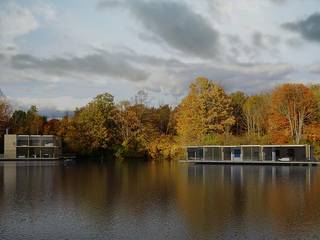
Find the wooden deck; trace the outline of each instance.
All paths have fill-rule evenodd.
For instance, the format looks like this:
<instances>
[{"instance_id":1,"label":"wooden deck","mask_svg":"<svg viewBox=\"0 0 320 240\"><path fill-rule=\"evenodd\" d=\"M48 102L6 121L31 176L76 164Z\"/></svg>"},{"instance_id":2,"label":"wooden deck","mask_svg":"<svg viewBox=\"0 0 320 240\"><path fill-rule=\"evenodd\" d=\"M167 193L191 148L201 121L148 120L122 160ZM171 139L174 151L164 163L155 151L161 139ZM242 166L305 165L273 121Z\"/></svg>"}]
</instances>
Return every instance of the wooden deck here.
<instances>
[{"instance_id":1,"label":"wooden deck","mask_svg":"<svg viewBox=\"0 0 320 240\"><path fill-rule=\"evenodd\" d=\"M315 166L320 165L320 162L316 161L286 161L288 162L282 161L231 161L226 160L222 161L208 160L180 160L180 163L185 163L204 164L225 164L230 165L228 164L239 165L277 165L296 166L311 166L309 165Z\"/></svg>"}]
</instances>

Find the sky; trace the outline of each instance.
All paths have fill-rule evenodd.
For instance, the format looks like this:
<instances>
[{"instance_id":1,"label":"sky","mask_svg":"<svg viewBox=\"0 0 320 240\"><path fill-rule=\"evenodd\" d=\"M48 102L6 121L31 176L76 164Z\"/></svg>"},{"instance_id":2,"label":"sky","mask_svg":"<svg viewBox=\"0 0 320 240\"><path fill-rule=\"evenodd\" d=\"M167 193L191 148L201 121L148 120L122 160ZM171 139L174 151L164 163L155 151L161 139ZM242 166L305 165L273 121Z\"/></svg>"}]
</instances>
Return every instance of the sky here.
<instances>
[{"instance_id":1,"label":"sky","mask_svg":"<svg viewBox=\"0 0 320 240\"><path fill-rule=\"evenodd\" d=\"M177 104L187 93L190 82L199 76L204 76L224 87L227 92L242 91L251 94L267 91L282 83L320 83L320 0L151 0L57 0L53 1L39 0L0 0L0 88L15 108L24 108L33 104L50 117L83 106L99 94L107 92L114 96L116 102L132 98L139 90L147 91L152 105Z\"/></svg>"}]
</instances>

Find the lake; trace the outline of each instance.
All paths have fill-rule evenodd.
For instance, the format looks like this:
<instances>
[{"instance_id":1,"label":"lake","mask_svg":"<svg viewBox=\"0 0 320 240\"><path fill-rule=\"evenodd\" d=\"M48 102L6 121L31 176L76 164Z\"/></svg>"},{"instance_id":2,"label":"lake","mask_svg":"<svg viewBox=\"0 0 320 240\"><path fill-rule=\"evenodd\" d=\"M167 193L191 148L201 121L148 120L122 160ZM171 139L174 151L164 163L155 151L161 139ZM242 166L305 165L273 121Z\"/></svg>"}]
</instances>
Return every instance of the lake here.
<instances>
[{"instance_id":1,"label":"lake","mask_svg":"<svg viewBox=\"0 0 320 240\"><path fill-rule=\"evenodd\" d=\"M276 166L187 165L176 162L137 162L116 161L105 163L80 163L65 165L55 162L37 162L33 163L15 162L0 163L0 239L169 239L309 239L320 238L320 169L316 167Z\"/></svg>"}]
</instances>

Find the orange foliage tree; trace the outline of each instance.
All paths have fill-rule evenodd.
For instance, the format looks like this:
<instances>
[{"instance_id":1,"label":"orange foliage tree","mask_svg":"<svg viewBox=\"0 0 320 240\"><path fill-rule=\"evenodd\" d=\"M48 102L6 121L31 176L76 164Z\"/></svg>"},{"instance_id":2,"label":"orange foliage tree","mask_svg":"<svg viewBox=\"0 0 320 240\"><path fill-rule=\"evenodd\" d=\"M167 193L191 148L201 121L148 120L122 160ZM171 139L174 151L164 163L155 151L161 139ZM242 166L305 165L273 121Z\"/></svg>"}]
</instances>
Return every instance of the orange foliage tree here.
<instances>
[{"instance_id":1,"label":"orange foliage tree","mask_svg":"<svg viewBox=\"0 0 320 240\"><path fill-rule=\"evenodd\" d=\"M315 116L317 109L317 104L314 95L311 90L302 84L283 84L277 88L273 91L272 96L271 113L269 117L269 131L271 138L273 142L293 142L297 144L301 142L306 125L310 124Z\"/></svg>"}]
</instances>

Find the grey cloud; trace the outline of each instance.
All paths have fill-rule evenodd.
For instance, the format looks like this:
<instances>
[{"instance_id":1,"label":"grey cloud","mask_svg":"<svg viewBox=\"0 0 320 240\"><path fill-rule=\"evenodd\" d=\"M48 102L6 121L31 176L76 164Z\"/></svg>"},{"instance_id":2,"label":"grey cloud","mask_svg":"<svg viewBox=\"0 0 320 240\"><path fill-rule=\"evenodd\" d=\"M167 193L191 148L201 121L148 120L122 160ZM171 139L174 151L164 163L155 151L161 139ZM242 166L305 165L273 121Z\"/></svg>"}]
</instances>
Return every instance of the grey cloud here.
<instances>
[{"instance_id":1,"label":"grey cloud","mask_svg":"<svg viewBox=\"0 0 320 240\"><path fill-rule=\"evenodd\" d=\"M287 2L287 0L269 0L272 2L278 4L282 4Z\"/></svg>"},{"instance_id":2,"label":"grey cloud","mask_svg":"<svg viewBox=\"0 0 320 240\"><path fill-rule=\"evenodd\" d=\"M254 32L253 35L252 39L253 43L256 47L264 48L265 47L263 41L263 35L259 32Z\"/></svg>"},{"instance_id":3,"label":"grey cloud","mask_svg":"<svg viewBox=\"0 0 320 240\"><path fill-rule=\"evenodd\" d=\"M302 47L303 43L301 39L295 38L290 38L285 41L287 45L291 47L296 49Z\"/></svg>"},{"instance_id":4,"label":"grey cloud","mask_svg":"<svg viewBox=\"0 0 320 240\"><path fill-rule=\"evenodd\" d=\"M212 80L214 80L221 85L228 91L232 91L241 90L250 93L252 93L270 89L276 85L286 80L288 76L296 71L296 69L290 65L286 64L251 64L223 65L215 64L211 65L195 64L196 65L191 65L176 74L181 78L188 79L185 83L184 88L187 89L188 83L198 76L205 76Z\"/></svg>"},{"instance_id":5,"label":"grey cloud","mask_svg":"<svg viewBox=\"0 0 320 240\"><path fill-rule=\"evenodd\" d=\"M307 70L311 72L311 73L320 74L320 64L313 64L308 66L307 65Z\"/></svg>"},{"instance_id":6,"label":"grey cloud","mask_svg":"<svg viewBox=\"0 0 320 240\"><path fill-rule=\"evenodd\" d=\"M134 66L124 58L114 53L103 51L105 52L99 52L79 57L74 56L69 58L60 57L44 59L25 54L14 55L11 59L11 64L14 69L23 70L29 69L41 71L47 74L62 76L68 74L78 74L104 76L108 76L119 79L125 79L135 81L142 81L147 79L149 74L146 72Z\"/></svg>"},{"instance_id":7,"label":"grey cloud","mask_svg":"<svg viewBox=\"0 0 320 240\"><path fill-rule=\"evenodd\" d=\"M149 1L137 0L135 1L127 1L125 5L136 19L150 32L165 42L169 46L185 54L208 59L217 57L219 48L219 34L209 23L204 17L194 12L185 4L181 2L167 1ZM109 0L100 2L100 6L104 4L110 4Z\"/></svg>"},{"instance_id":8,"label":"grey cloud","mask_svg":"<svg viewBox=\"0 0 320 240\"><path fill-rule=\"evenodd\" d=\"M282 27L290 31L298 33L305 39L311 41L320 42L320 13L314 13L305 19L299 20L295 22L290 22L282 24Z\"/></svg>"},{"instance_id":9,"label":"grey cloud","mask_svg":"<svg viewBox=\"0 0 320 240\"><path fill-rule=\"evenodd\" d=\"M97 5L97 9L111 8L120 6L122 3L121 1L115 0L106 0L104 1L99 1Z\"/></svg>"},{"instance_id":10,"label":"grey cloud","mask_svg":"<svg viewBox=\"0 0 320 240\"><path fill-rule=\"evenodd\" d=\"M280 43L280 37L268 34L263 34L259 32L253 32L252 37L252 42L255 47L267 49L271 48L275 49L273 48Z\"/></svg>"}]
</instances>

